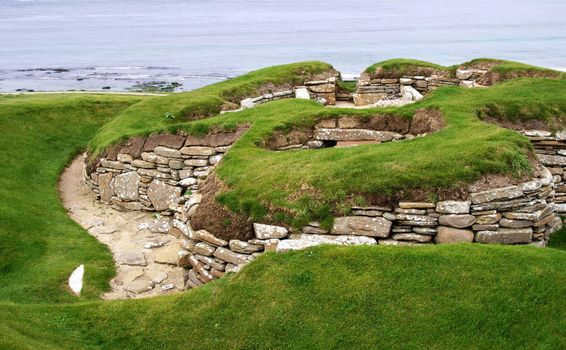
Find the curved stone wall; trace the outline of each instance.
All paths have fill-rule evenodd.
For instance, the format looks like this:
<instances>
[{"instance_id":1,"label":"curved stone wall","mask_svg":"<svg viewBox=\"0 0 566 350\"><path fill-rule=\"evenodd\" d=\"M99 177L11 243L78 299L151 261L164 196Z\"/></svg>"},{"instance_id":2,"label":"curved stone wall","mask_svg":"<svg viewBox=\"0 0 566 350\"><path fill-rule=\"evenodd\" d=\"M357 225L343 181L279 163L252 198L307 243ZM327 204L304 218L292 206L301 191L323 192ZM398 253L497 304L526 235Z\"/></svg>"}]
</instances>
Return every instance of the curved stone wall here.
<instances>
[{"instance_id":1,"label":"curved stone wall","mask_svg":"<svg viewBox=\"0 0 566 350\"><path fill-rule=\"evenodd\" d=\"M566 133L558 133L554 136L546 131L523 131L533 142L540 162L551 169L539 164L533 179L514 185L470 194L466 200L434 202L401 202L394 206L353 207L349 216L335 218L333 227L326 229L315 221L299 230L262 223L253 223L255 238L246 241L221 239L204 230L194 231L191 227L190 218L195 213L202 198L198 191L202 184L230 146L246 130L242 128L232 133L212 134L200 137L177 135L153 135L145 139L135 138L100 158L85 177L88 184L101 200L125 210L144 210L157 211L164 215L156 225L164 228L159 231L179 238L180 247L177 264L185 270L186 288L195 287L221 277L227 272L236 271L266 251L284 252L322 244L349 245L410 245L470 242L484 243L545 245L550 235L562 226L562 221L555 213L555 208L562 212L566 211L566 191L564 171L566 164Z\"/></svg>"}]
</instances>

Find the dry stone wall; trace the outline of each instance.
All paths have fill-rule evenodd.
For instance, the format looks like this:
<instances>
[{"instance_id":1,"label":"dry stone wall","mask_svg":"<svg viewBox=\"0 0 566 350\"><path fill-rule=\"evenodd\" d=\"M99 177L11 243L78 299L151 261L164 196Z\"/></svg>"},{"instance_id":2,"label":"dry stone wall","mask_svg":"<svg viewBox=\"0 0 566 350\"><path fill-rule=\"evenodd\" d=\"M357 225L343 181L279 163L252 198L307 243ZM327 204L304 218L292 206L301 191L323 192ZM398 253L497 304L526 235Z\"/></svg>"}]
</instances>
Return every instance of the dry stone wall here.
<instances>
[{"instance_id":1,"label":"dry stone wall","mask_svg":"<svg viewBox=\"0 0 566 350\"><path fill-rule=\"evenodd\" d=\"M313 99L325 105L335 105L336 101L336 83L339 76L334 76L324 80L310 81L304 82L304 86L297 86L290 89L266 94L251 98L246 98L240 102L240 109L229 112L239 111L243 109L252 108L257 105L276 100L292 98L303 99Z\"/></svg>"},{"instance_id":2,"label":"dry stone wall","mask_svg":"<svg viewBox=\"0 0 566 350\"><path fill-rule=\"evenodd\" d=\"M199 187L235 140L244 132L246 128L241 128L234 132L213 134L202 137L178 135L152 135L146 139L134 138L121 147L116 148L97 161L92 172L85 175L86 183L102 202L111 204L123 210L136 210L157 211L165 215L185 216L182 205L190 198L187 194L198 192Z\"/></svg>"},{"instance_id":3,"label":"dry stone wall","mask_svg":"<svg viewBox=\"0 0 566 350\"><path fill-rule=\"evenodd\" d=\"M400 77L376 77L369 73L365 72L358 79L356 92L353 96L355 106L362 106L376 104L383 100L394 100L415 101L420 99L425 95L441 86L451 86L476 87L480 86L477 82L488 71L479 69L458 69L455 77L451 77L445 72L439 72L431 71L431 75L404 75Z\"/></svg>"},{"instance_id":4,"label":"dry stone wall","mask_svg":"<svg viewBox=\"0 0 566 350\"><path fill-rule=\"evenodd\" d=\"M548 131L538 130L527 130L522 132L523 135L527 136L533 145L539 162L548 168L553 177L555 194L554 199L554 207L557 212L562 214L566 213L566 131L561 131L554 134Z\"/></svg>"},{"instance_id":5,"label":"dry stone wall","mask_svg":"<svg viewBox=\"0 0 566 350\"><path fill-rule=\"evenodd\" d=\"M154 221L152 230L177 237L180 246L176 265L184 270L185 288L193 288L221 277L228 272L235 272L267 251L285 252L323 244L344 245L411 245L457 243L467 242L509 244L533 244L544 246L551 234L562 226L562 222L555 212L566 212L566 191L564 171L566 164L566 133L552 134L548 132L532 130L522 132L533 141L540 163L532 179L515 185L471 193L466 200L433 202L401 202L394 206L354 207L348 216L337 217L329 230L315 221L299 230L262 223L253 223L255 238L244 241L235 239L224 240L205 230L193 231L190 220L203 198L198 189L232 144L246 130L241 128L232 133L212 134L201 137L177 135L153 135L145 139L135 138L105 154L85 176L87 183L102 201L126 210L147 210L160 212L163 216Z\"/></svg>"}]
</instances>

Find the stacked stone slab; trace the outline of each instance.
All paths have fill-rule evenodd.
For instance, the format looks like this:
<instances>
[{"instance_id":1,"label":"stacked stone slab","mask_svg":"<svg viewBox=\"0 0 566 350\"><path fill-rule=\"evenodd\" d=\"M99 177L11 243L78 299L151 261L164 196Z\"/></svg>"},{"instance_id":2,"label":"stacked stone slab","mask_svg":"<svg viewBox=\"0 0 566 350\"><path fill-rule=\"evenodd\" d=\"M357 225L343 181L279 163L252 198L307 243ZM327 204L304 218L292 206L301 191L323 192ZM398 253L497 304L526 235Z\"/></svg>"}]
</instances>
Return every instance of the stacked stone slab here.
<instances>
[{"instance_id":1,"label":"stacked stone slab","mask_svg":"<svg viewBox=\"0 0 566 350\"><path fill-rule=\"evenodd\" d=\"M540 163L547 167L552 175L555 188L554 205L556 212L562 213L566 213L566 131L561 131L554 134L548 131L538 130L526 130L521 133L528 137L534 147L538 159Z\"/></svg>"},{"instance_id":2,"label":"stacked stone slab","mask_svg":"<svg viewBox=\"0 0 566 350\"><path fill-rule=\"evenodd\" d=\"M423 75L405 75L385 78L376 76L366 72L362 73L357 82L357 87L356 92L353 96L355 106L362 106L375 104L382 100L401 100L405 98L404 86L413 89L422 95L425 95L441 86L452 86L475 87L480 85L476 82L488 71L477 69L458 69L455 77L448 76L448 72L430 70L431 74L427 76ZM419 96L410 91L416 97L410 96L414 100L418 100Z\"/></svg>"},{"instance_id":3,"label":"stacked stone slab","mask_svg":"<svg viewBox=\"0 0 566 350\"><path fill-rule=\"evenodd\" d=\"M276 100L291 98L306 99L311 99L316 100L325 105L335 105L336 101L336 88L337 76L321 80L304 82L304 86L296 86L291 89L270 93L255 97L243 99L240 103L240 110L254 107L257 105Z\"/></svg>"},{"instance_id":4,"label":"stacked stone slab","mask_svg":"<svg viewBox=\"0 0 566 350\"><path fill-rule=\"evenodd\" d=\"M268 224L254 223L255 238L246 241L234 240L226 241L218 238L204 230L193 232L189 223L175 222L173 231L181 228L182 235L178 265L185 269L186 288L193 288L221 277L227 272L236 272L266 251L288 252L324 244L349 246L354 245L408 245L466 243L533 244L544 246L551 234L562 226L562 220L554 214L552 199L553 193L553 177L546 168L541 167L539 176L521 184L469 194L469 199L463 201L419 202L401 202L394 206L353 207L349 216L335 218L333 226L329 229L323 227L317 222L312 222L298 231Z\"/></svg>"},{"instance_id":5,"label":"stacked stone slab","mask_svg":"<svg viewBox=\"0 0 566 350\"><path fill-rule=\"evenodd\" d=\"M350 117L341 117L336 119L323 119L316 123L311 132L302 131L306 134L306 139L300 143L279 139L279 146L273 149L280 151L298 149L316 149L334 146L347 146L363 144L375 144L405 140L411 140L420 137L426 136L438 130L429 128L428 132L416 133L405 132L410 129L411 121L407 121L404 128L397 128L406 130L400 132L385 130L366 129L360 118Z\"/></svg>"},{"instance_id":6,"label":"stacked stone slab","mask_svg":"<svg viewBox=\"0 0 566 350\"><path fill-rule=\"evenodd\" d=\"M146 139L134 138L121 147L116 147L97 161L92 172L85 175L86 183L97 195L100 200L124 210L135 210L158 211L165 215L185 215L182 205L189 198L188 194L197 192L200 186L231 145L246 130L242 128L233 133L212 134L202 137L179 135L152 135Z\"/></svg>"}]
</instances>

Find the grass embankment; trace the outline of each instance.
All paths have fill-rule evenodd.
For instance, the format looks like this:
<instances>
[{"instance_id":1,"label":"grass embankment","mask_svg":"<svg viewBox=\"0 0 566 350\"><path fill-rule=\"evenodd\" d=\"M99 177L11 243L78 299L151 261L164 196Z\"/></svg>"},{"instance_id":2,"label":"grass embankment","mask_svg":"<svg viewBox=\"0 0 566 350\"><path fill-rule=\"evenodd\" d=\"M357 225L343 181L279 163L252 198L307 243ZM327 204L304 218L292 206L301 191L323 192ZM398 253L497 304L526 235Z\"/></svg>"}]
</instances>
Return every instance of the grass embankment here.
<instances>
[{"instance_id":1,"label":"grass embankment","mask_svg":"<svg viewBox=\"0 0 566 350\"><path fill-rule=\"evenodd\" d=\"M102 302L87 302L71 305L2 305L0 346L5 348L108 349L352 349L398 349L417 348L440 349L494 349L537 348L560 349L566 346L565 326L566 252L549 248L460 245L456 246L403 247L322 247L282 255L266 254L238 274L180 295L142 300Z\"/></svg>"},{"instance_id":2,"label":"grass embankment","mask_svg":"<svg viewBox=\"0 0 566 350\"><path fill-rule=\"evenodd\" d=\"M450 66L443 66L429 62L411 59L397 58L376 63L366 68L365 72L371 75L378 74L389 77L400 77L404 75L426 75L432 72L445 75L447 77L455 77L457 69L481 68L486 70L490 73L498 73L497 82L523 77L533 77L564 78L566 75L562 72L542 67L534 66L518 62L486 58L479 58L461 64Z\"/></svg>"},{"instance_id":3,"label":"grass embankment","mask_svg":"<svg viewBox=\"0 0 566 350\"><path fill-rule=\"evenodd\" d=\"M86 141L92 137L97 129L131 104L139 101L142 97L65 95L36 95L32 96L0 96L0 211L0 299L13 301L64 302L76 300L61 289L69 272L85 261L90 275L82 299L96 298L104 290L108 288L107 281L114 273L111 255L103 246L68 218L66 212L60 205L56 188L59 173L71 158L84 148Z\"/></svg>"},{"instance_id":4,"label":"grass embankment","mask_svg":"<svg viewBox=\"0 0 566 350\"><path fill-rule=\"evenodd\" d=\"M174 94L167 96L147 100L126 110L117 118L107 125L102 133L98 133L91 144L94 153L100 152L108 145L135 135L145 135L158 130L174 129L173 123L185 123L192 120L209 117L217 114L225 107L238 108L240 100L247 97L254 97L274 91L280 91L298 84L324 73L333 72L332 66L322 62L313 61L289 64L261 69L236 78L210 85L190 92ZM165 113L170 113L174 118L165 118ZM262 90L260 94L257 89Z\"/></svg>"},{"instance_id":5,"label":"grass embankment","mask_svg":"<svg viewBox=\"0 0 566 350\"><path fill-rule=\"evenodd\" d=\"M231 190L218 199L233 210L260 219L268 213L278 222L300 225L310 220L328 221L337 212L347 212L351 204L366 205L374 195L394 196L402 192L417 189L430 193L430 200L435 200L437 191L465 186L486 174L525 175L530 171L528 158L533 156L530 144L526 138L515 132L481 121L477 116L493 110L500 112L493 118L520 121L535 119L563 128L566 111L566 81L522 79L484 89L442 88L423 101L397 109L377 110L327 109L311 101L287 100L272 102L238 113L231 113L188 123L168 122L158 114L151 119L143 118L144 128L136 131L144 133L150 124L157 130L173 131L180 130L191 133L201 133L215 127L231 129L238 124L251 124L250 129L234 146L217 169L218 175ZM447 127L437 133L415 140L375 145L365 145L349 148L335 148L281 152L272 152L260 146L275 130L312 126L319 119L343 116L356 116L362 118L378 114L397 114L410 119L418 108L436 108L442 111L447 121ZM106 148L114 135L135 130L131 112L127 111L101 129L91 145L94 150Z\"/></svg>"}]
</instances>

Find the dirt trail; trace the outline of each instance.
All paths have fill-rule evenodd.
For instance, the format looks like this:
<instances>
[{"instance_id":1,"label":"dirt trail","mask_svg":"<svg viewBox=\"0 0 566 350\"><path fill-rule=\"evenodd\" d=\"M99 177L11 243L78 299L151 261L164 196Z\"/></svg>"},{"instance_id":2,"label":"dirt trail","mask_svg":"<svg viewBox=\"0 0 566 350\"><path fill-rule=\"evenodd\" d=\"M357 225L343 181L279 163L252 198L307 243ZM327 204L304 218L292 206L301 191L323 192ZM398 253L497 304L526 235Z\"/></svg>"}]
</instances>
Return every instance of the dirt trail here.
<instances>
[{"instance_id":1,"label":"dirt trail","mask_svg":"<svg viewBox=\"0 0 566 350\"><path fill-rule=\"evenodd\" d=\"M152 232L148 229L155 220L155 214L144 212L122 212L96 200L95 196L86 186L83 181L84 161L84 154L73 160L61 175L59 183L59 192L63 203L70 217L100 241L108 246L113 255L116 266L117 276L110 281L112 290L102 295L102 299L138 298L171 293L184 289L182 269L175 265L179 248L177 239L169 234ZM85 265L85 283L88 283L88 261L84 261Z\"/></svg>"}]
</instances>

